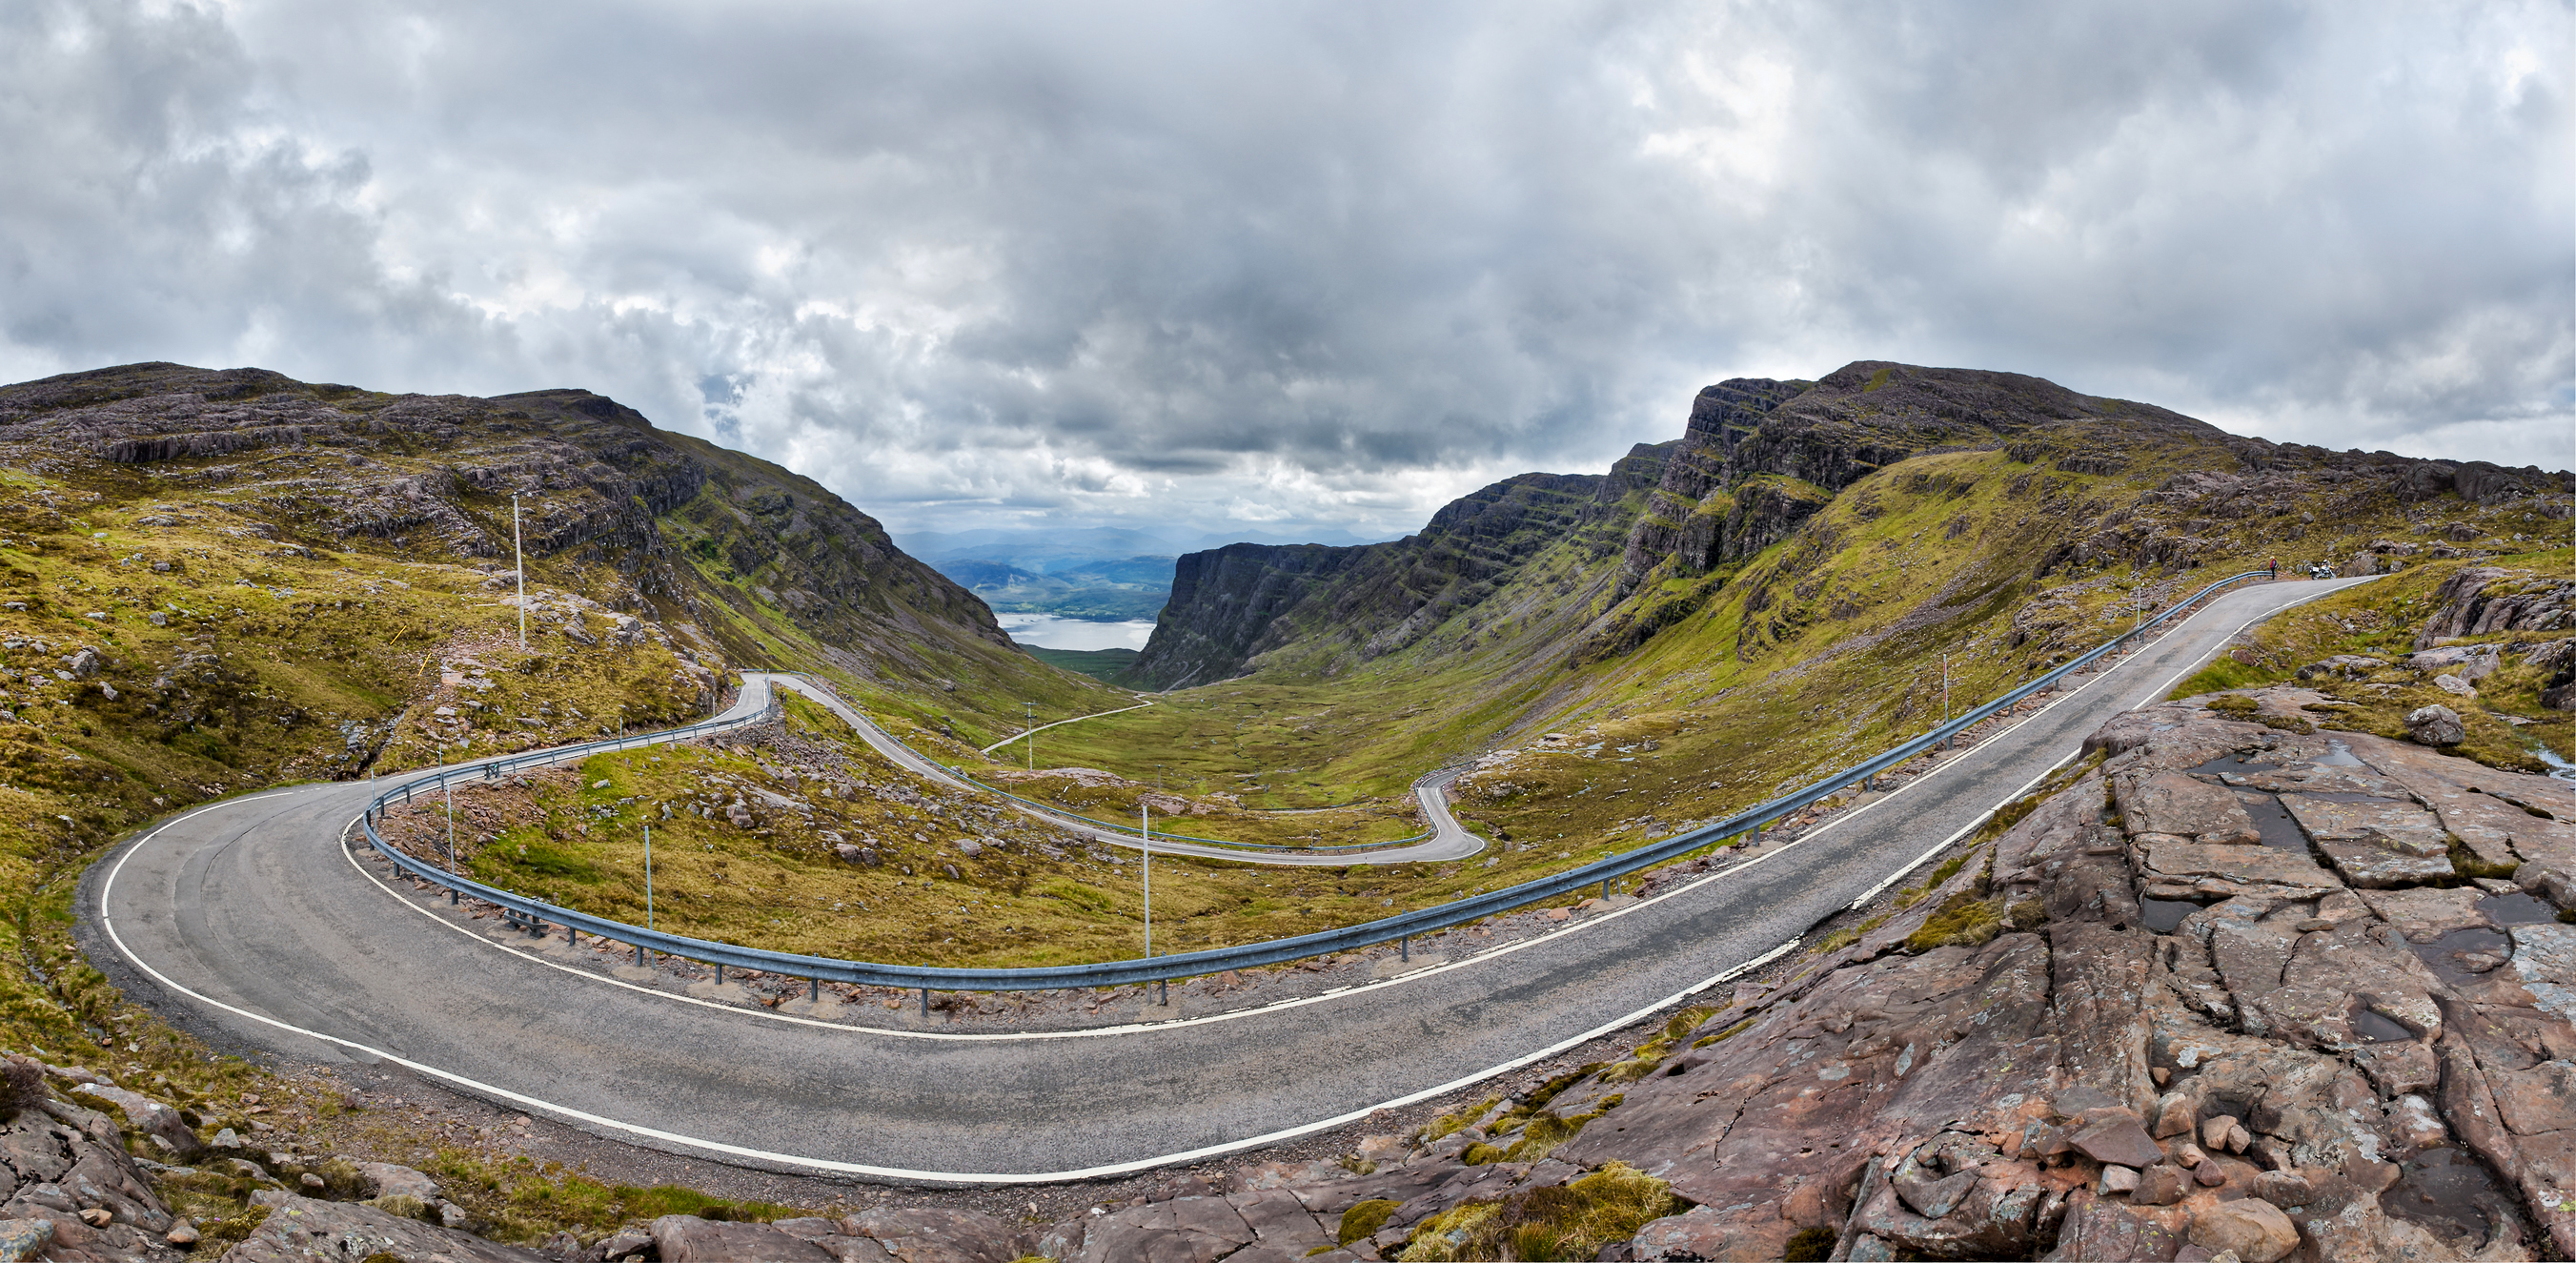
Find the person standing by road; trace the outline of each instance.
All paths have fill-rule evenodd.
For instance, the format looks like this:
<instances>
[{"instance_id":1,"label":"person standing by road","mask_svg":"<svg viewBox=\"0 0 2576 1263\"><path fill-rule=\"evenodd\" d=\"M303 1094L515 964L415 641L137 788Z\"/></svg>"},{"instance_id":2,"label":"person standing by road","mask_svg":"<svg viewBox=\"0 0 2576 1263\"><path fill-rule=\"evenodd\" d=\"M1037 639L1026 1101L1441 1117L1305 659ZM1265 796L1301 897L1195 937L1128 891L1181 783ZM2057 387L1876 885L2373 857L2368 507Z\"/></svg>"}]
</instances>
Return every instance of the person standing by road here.
<instances>
[{"instance_id":1,"label":"person standing by road","mask_svg":"<svg viewBox=\"0 0 2576 1263\"><path fill-rule=\"evenodd\" d=\"M2279 568L2277 556L2273 556L2269 562L2269 580L2273 581L2277 581L2279 572Z\"/></svg>"}]
</instances>

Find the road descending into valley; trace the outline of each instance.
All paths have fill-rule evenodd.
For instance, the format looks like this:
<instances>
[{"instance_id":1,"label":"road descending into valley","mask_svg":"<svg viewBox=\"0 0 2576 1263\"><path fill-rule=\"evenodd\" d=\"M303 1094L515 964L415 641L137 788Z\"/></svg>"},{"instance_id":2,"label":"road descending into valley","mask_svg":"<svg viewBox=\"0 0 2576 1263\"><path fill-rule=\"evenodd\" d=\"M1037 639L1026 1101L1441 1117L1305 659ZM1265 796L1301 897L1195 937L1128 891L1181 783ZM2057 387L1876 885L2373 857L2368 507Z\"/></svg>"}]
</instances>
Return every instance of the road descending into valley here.
<instances>
[{"instance_id":1,"label":"road descending into valley","mask_svg":"<svg viewBox=\"0 0 2576 1263\"><path fill-rule=\"evenodd\" d=\"M1445 772L1421 778L1413 787L1423 818L1431 825L1430 836L1417 843L1362 849L1336 849L1311 852L1243 849L1156 838L1151 846L1155 855L1179 855L1281 866L1345 866L1357 863L1443 862L1468 858L1484 850L1485 842L1459 825L1446 807L1445 790L1457 773ZM785 688L805 694L851 725L876 753L916 775L954 791L983 796L987 791L904 744L829 691L788 673L745 672L742 694L728 716L765 706L772 688ZM1112 845L1142 850L1139 837L1007 798L1001 805L1055 826Z\"/></svg>"},{"instance_id":2,"label":"road descending into valley","mask_svg":"<svg viewBox=\"0 0 2576 1263\"><path fill-rule=\"evenodd\" d=\"M959 1035L880 1009L847 1006L878 1027L707 1002L561 964L560 950L457 926L383 883L384 862L345 848L345 833L378 784L328 784L275 790L197 808L125 842L85 876L80 902L83 946L133 999L221 1043L325 1062L391 1060L464 1090L615 1138L757 1166L903 1182L1055 1181L1208 1157L1358 1120L1372 1110L1450 1091L1633 1023L1741 970L1885 882L2062 763L2110 715L2161 696L2250 622L2353 581L2262 584L2224 593L2183 625L1930 773L1745 864L1535 937L1301 1001L1134 1026L1037 1034Z\"/></svg>"}]
</instances>

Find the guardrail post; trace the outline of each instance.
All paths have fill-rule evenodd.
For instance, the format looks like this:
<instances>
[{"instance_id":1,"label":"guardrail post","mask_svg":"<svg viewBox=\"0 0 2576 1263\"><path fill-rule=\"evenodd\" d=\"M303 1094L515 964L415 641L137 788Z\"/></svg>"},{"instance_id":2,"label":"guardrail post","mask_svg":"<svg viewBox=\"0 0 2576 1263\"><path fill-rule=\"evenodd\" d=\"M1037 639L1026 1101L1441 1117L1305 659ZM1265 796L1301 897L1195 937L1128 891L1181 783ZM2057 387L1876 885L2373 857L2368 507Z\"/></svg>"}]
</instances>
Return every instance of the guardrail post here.
<instances>
[{"instance_id":1,"label":"guardrail post","mask_svg":"<svg viewBox=\"0 0 2576 1263\"><path fill-rule=\"evenodd\" d=\"M1168 1007L1168 979L1159 979L1158 984L1158 998L1157 1003L1159 1007Z\"/></svg>"},{"instance_id":2,"label":"guardrail post","mask_svg":"<svg viewBox=\"0 0 2576 1263\"><path fill-rule=\"evenodd\" d=\"M1402 960L1409 962L1409 936L1400 939L1400 954Z\"/></svg>"},{"instance_id":3,"label":"guardrail post","mask_svg":"<svg viewBox=\"0 0 2576 1263\"><path fill-rule=\"evenodd\" d=\"M931 1011L930 1006L930 995L928 987L922 987L921 992L921 1012L925 1021L929 1020Z\"/></svg>"},{"instance_id":4,"label":"guardrail post","mask_svg":"<svg viewBox=\"0 0 2576 1263\"><path fill-rule=\"evenodd\" d=\"M819 977L809 978L809 1001L819 1003L819 989L820 981Z\"/></svg>"},{"instance_id":5,"label":"guardrail post","mask_svg":"<svg viewBox=\"0 0 2576 1263\"><path fill-rule=\"evenodd\" d=\"M714 964L714 969L715 983L719 986L723 985L725 978L725 967L721 962Z\"/></svg>"}]
</instances>

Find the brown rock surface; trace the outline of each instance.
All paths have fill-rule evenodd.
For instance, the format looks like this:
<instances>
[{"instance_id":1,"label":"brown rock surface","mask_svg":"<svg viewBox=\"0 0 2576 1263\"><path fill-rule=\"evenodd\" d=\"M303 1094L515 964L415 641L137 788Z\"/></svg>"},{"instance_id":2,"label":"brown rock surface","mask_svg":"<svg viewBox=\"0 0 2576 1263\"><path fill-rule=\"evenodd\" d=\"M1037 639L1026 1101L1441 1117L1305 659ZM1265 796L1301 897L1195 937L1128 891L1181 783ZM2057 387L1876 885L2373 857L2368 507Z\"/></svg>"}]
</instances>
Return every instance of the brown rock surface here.
<instances>
[{"instance_id":1,"label":"brown rock surface","mask_svg":"<svg viewBox=\"0 0 2576 1263\"><path fill-rule=\"evenodd\" d=\"M1800 1232L1833 1234L1838 1258L2243 1259L2373 1262L2576 1252L2576 925L2498 923L2486 890L2449 881L2446 829L2482 830L2481 862L2518 864L2559 843L2553 828L2523 826L2496 805L2576 803L2565 789L2366 734L2291 734L2171 703L2121 715L2086 744L2105 760L2025 816L1942 884L1854 939L1735 994L1651 1063L1551 1084L1547 1116L1592 1120L1540 1162L1461 1163L1467 1142L1510 1146L1539 1105L1498 1105L1433 1146L1375 1137L1353 1161L1278 1163L1237 1172L1218 1196L1179 1192L1021 1238L1009 1226L852 1221L810 1249L865 1238L902 1260L1010 1260L1019 1250L1068 1261L1397 1257L1426 1221L1463 1205L1569 1192L1584 1172L1618 1161L1666 1182L1685 1208L1640 1227L1622 1258L1778 1259ZM2293 847L2220 840L2238 817L2280 831L2261 796L2272 795L2325 848L2366 848L2372 866L2337 854L2355 886ZM1936 910L1979 898L1999 913L1990 935L1921 950L1908 941ZM1374 1235L1334 1251L1341 1214L1363 1200L1397 1203ZM2200 902L2168 933L2148 929L2139 898ZM2192 770L2232 752L2250 756L2220 784ZM2033 901L2047 913L2035 924L2001 912Z\"/></svg>"},{"instance_id":2,"label":"brown rock surface","mask_svg":"<svg viewBox=\"0 0 2576 1263\"><path fill-rule=\"evenodd\" d=\"M250 1236L221 1255L225 1263L349 1263L387 1253L410 1263L543 1263L544 1256L468 1234L401 1217L365 1204L321 1201L281 1193L271 1200L271 1213ZM810 1257L803 1255L780 1255L781 1259ZM704 1259L711 1255L678 1256Z\"/></svg>"},{"instance_id":3,"label":"brown rock surface","mask_svg":"<svg viewBox=\"0 0 2576 1263\"><path fill-rule=\"evenodd\" d=\"M2275 1263L2300 1245L2298 1229L2280 1209L2260 1199L2249 1198L2213 1206L2194 1215L2189 1234L2190 1242L2213 1252L2232 1251L2247 1263Z\"/></svg>"},{"instance_id":4,"label":"brown rock surface","mask_svg":"<svg viewBox=\"0 0 2576 1263\"><path fill-rule=\"evenodd\" d=\"M2318 890L2343 886L2345 881L2304 855L2276 848L2239 846L2207 846L2176 842L2158 842L2149 846L2147 868L2154 874L2172 878L2215 877L2242 883Z\"/></svg>"},{"instance_id":5,"label":"brown rock surface","mask_svg":"<svg viewBox=\"0 0 2576 1263\"><path fill-rule=\"evenodd\" d=\"M2179 771L2163 771L2116 778L2113 782L2114 794L2127 830L2190 837L2204 844L2259 843L2262 837L2244 808L2229 790Z\"/></svg>"}]
</instances>

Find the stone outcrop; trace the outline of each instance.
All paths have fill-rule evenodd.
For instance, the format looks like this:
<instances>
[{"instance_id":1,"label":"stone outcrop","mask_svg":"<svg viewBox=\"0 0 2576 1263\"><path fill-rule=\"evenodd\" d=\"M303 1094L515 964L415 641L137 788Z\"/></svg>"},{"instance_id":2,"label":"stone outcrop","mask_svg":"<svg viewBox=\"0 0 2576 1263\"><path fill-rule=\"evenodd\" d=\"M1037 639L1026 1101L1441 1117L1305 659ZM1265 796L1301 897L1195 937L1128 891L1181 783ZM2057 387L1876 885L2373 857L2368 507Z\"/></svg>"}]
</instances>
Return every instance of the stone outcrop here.
<instances>
[{"instance_id":1,"label":"stone outcrop","mask_svg":"<svg viewBox=\"0 0 2576 1263\"><path fill-rule=\"evenodd\" d=\"M0 1123L0 1240L42 1241L41 1252L19 1256L74 1263L115 1259L178 1259L186 1253L164 1240L176 1222L141 1167L125 1150L122 1130L107 1113L48 1098Z\"/></svg>"},{"instance_id":2,"label":"stone outcrop","mask_svg":"<svg viewBox=\"0 0 2576 1263\"><path fill-rule=\"evenodd\" d=\"M246 1238L221 1255L222 1263L349 1263L390 1255L410 1263L554 1263L546 1255L489 1241L466 1232L422 1222L364 1203L323 1201L281 1192L254 1193L254 1203L269 1206L268 1216Z\"/></svg>"},{"instance_id":3,"label":"stone outcrop","mask_svg":"<svg viewBox=\"0 0 2576 1263\"><path fill-rule=\"evenodd\" d=\"M571 1255L581 1263L652 1259L662 1263L732 1263L750 1259L768 1263L851 1263L898 1259L902 1263L1009 1263L1032 1254L1031 1235L996 1218L976 1212L925 1208L904 1210L876 1209L841 1218L807 1217L760 1223L714 1221L686 1214L664 1215L640 1227L621 1230Z\"/></svg>"},{"instance_id":4,"label":"stone outcrop","mask_svg":"<svg viewBox=\"0 0 2576 1263\"><path fill-rule=\"evenodd\" d=\"M1642 1225L1609 1256L1643 1260L1831 1258L2372 1260L2513 1259L2576 1253L2576 1075L2576 934L2549 900L2576 901L2576 787L2362 734L2294 734L2177 702L2120 715L2086 743L2097 762L1894 917L1714 1011L1699 1010L1633 1061L1593 1067L1407 1142L1379 1137L1348 1162L1279 1163L1036 1235L1036 1252L1051 1258L1396 1258L1470 1204L1521 1205L1534 1188L1569 1202L1588 1172L1631 1168L1664 1182L1682 1209ZM2455 845L2521 873L2517 883L2358 859L2430 860ZM1274 1205L1285 1224L1273 1248L1254 1221Z\"/></svg>"},{"instance_id":5,"label":"stone outcrop","mask_svg":"<svg viewBox=\"0 0 2576 1263\"><path fill-rule=\"evenodd\" d=\"M1260 656L1295 642L1304 653L1356 664L1407 648L1452 614L1481 604L1505 578L1540 550L1572 538L1598 538L1602 548L1615 547L1636 511L1630 499L1655 483L1674 444L1638 445L1606 475L1525 474L1490 485L1437 511L1421 533L1395 542L1358 546L1236 544L1176 559L1172 595L1148 644L1125 678L1157 689L1205 684L1239 675Z\"/></svg>"},{"instance_id":6,"label":"stone outcrop","mask_svg":"<svg viewBox=\"0 0 2576 1263\"><path fill-rule=\"evenodd\" d=\"M2447 579L2434 593L2435 610L2425 621L2414 642L2417 650L2431 649L2446 638L2488 635L2515 631L2540 632L2560 630L2576 624L2576 579L2542 577L2531 572L2487 566L2463 567ZM2444 664L2417 662L2416 669L2423 670Z\"/></svg>"}]
</instances>

